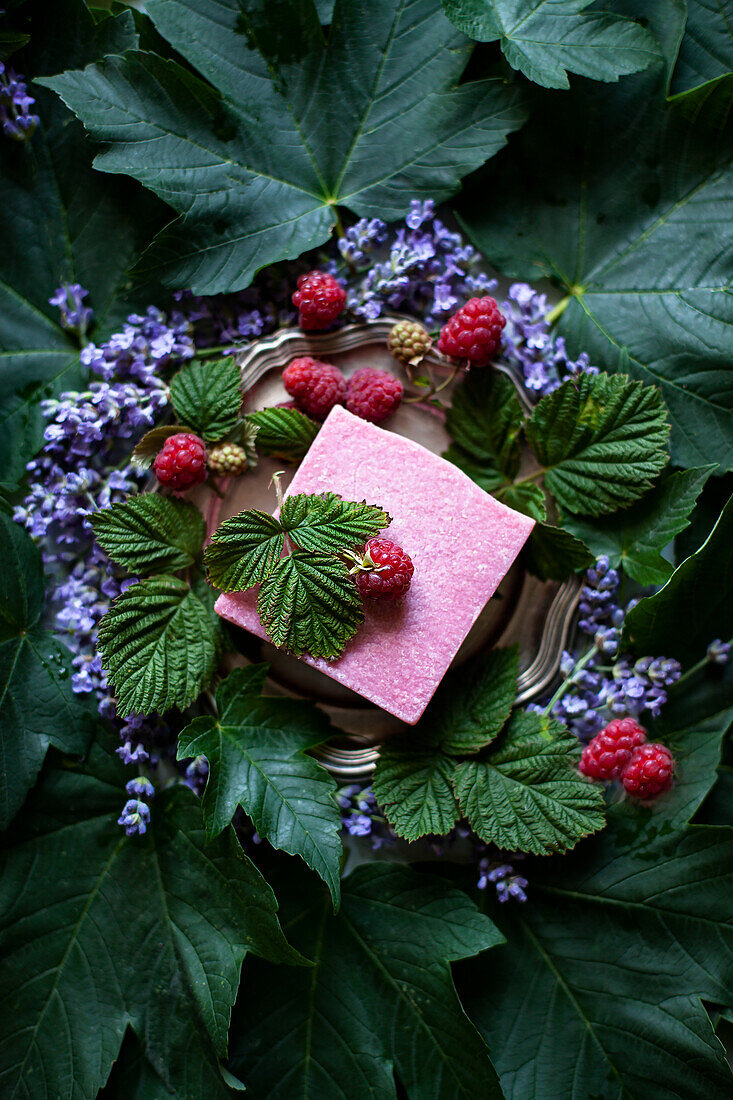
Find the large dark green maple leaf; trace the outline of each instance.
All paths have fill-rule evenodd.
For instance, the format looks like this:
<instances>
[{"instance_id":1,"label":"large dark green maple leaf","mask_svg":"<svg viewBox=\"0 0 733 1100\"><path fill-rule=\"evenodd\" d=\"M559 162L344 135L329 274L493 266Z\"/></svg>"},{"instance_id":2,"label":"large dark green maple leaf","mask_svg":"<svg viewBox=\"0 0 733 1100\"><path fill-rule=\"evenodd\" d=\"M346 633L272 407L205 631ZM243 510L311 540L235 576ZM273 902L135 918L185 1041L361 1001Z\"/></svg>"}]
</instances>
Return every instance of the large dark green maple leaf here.
<instances>
[{"instance_id":1,"label":"large dark green maple leaf","mask_svg":"<svg viewBox=\"0 0 733 1100\"><path fill-rule=\"evenodd\" d=\"M81 283L90 293L87 302L95 311L95 325L88 335L93 339L108 334L125 317L128 269L157 225L160 206L130 181L104 179L91 167L91 154L82 129L54 95L32 83L29 90L37 100L34 108L42 122L27 145L4 140L0 160L0 180L3 198L0 207L0 447L2 462L0 481L10 486L21 476L25 463L41 444L43 420L38 405L39 398L79 386L86 373L79 360L79 339L62 329L59 310L47 301L62 281ZM124 50L137 42L130 12L95 23L82 0L37 0L31 14L31 44L12 61L31 78L57 72L66 65L82 65L106 52Z\"/></svg>"},{"instance_id":2,"label":"large dark green maple leaf","mask_svg":"<svg viewBox=\"0 0 733 1100\"><path fill-rule=\"evenodd\" d=\"M659 47L650 33L638 24L613 12L588 10L593 0L454 0L442 0L444 10L453 23L471 37L483 42L499 41L507 61L530 79L546 87L569 88L567 71L604 81L616 81L622 75L641 70L659 57Z\"/></svg>"},{"instance_id":3,"label":"large dark green maple leaf","mask_svg":"<svg viewBox=\"0 0 733 1100\"><path fill-rule=\"evenodd\" d=\"M254 1100L397 1100L396 1077L411 1100L499 1100L501 1094L488 1051L466 1017L453 986L449 964L502 942L493 924L478 913L473 901L437 877L422 875L392 862L359 866L343 882L341 913L334 915L328 895L288 869L288 884L277 888L283 903L283 925L290 939L315 961L312 970L248 967L232 1028L232 1066Z\"/></svg>"},{"instance_id":4,"label":"large dark green maple leaf","mask_svg":"<svg viewBox=\"0 0 733 1100\"><path fill-rule=\"evenodd\" d=\"M0 1092L4 1098L35 1097L45 1100L94 1100L118 1053L127 1026L133 1028L156 1075L181 1100L196 1100L225 1093L216 1059L226 1053L229 1020L246 951L262 952L275 962L296 963L305 961L287 945L277 920L275 895L242 851L231 830L207 845L198 800L183 786L172 787L155 798L150 829L144 837L127 837L116 821L125 800L124 781L129 775L115 759L95 745L87 769L49 768L0 851L0 935L4 1008L0 1022Z\"/></svg>"},{"instance_id":5,"label":"large dark green maple leaf","mask_svg":"<svg viewBox=\"0 0 733 1100\"><path fill-rule=\"evenodd\" d=\"M88 704L84 696L75 695L71 688L72 654L43 625L44 586L41 555L24 530L0 513L0 557L3 563L0 580L0 828L7 828L22 804L42 765L50 744L66 752L80 754L86 751L91 733L94 707Z\"/></svg>"},{"instance_id":6,"label":"large dark green maple leaf","mask_svg":"<svg viewBox=\"0 0 733 1100\"><path fill-rule=\"evenodd\" d=\"M555 97L539 95L527 127L488 171L480 186L462 205L462 221L473 240L497 266L511 275L531 279L547 275L565 294L558 328L573 353L588 350L592 362L609 370L621 368L648 383L659 384L670 412L672 461L689 467L718 461L724 469L733 468L733 297L730 292L730 205L733 200L732 143L727 121L731 87L721 84L714 93L704 89L671 105L665 100L666 68L659 66L609 89L581 81L558 103Z\"/></svg>"},{"instance_id":7,"label":"large dark green maple leaf","mask_svg":"<svg viewBox=\"0 0 733 1100\"><path fill-rule=\"evenodd\" d=\"M105 147L94 162L102 171L131 174L171 205L182 216L158 238L145 258L144 269L164 272L165 281L210 293L244 287L259 268L275 260L294 257L328 238L341 205L360 215L394 218L408 211L410 198L446 198L456 191L463 175L484 162L524 120L519 91L498 79L459 84L472 44L443 17L438 0L337 0L328 32L323 32L313 0L153 0L145 7L159 31L209 84L174 62L136 51L48 81Z\"/></svg>"},{"instance_id":8,"label":"large dark green maple leaf","mask_svg":"<svg viewBox=\"0 0 733 1100\"><path fill-rule=\"evenodd\" d=\"M730 6L727 0L687 0L687 17L671 88L673 94L683 94L691 89L725 76L733 70L733 23Z\"/></svg>"},{"instance_id":9,"label":"large dark green maple leaf","mask_svg":"<svg viewBox=\"0 0 733 1100\"><path fill-rule=\"evenodd\" d=\"M622 1100L643 1095L651 1100L696 1100L700 1095L720 1100L730 1095L733 1077L702 1001L730 1004L733 997L733 926L729 914L733 882L733 829L686 825L715 781L722 736L733 718L729 691L720 691L716 670L698 674L692 697L687 683L672 692L662 719L650 726L650 737L661 739L671 747L679 764L674 788L648 807L622 800L609 808L607 831L584 843L568 858L522 865L531 885L531 900L518 911L488 904L488 910L507 937L507 945L460 971L459 988L469 1014L491 1046L507 1100L601 1097L605 1100Z\"/></svg>"}]
</instances>

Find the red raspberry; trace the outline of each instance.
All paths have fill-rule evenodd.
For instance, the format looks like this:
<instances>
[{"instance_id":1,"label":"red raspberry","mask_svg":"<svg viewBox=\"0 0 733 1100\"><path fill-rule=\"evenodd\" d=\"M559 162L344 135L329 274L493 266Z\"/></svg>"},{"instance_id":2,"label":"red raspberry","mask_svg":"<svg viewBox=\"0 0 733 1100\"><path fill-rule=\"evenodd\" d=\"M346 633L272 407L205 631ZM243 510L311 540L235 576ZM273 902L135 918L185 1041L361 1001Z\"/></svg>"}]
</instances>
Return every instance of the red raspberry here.
<instances>
[{"instance_id":1,"label":"red raspberry","mask_svg":"<svg viewBox=\"0 0 733 1100\"><path fill-rule=\"evenodd\" d=\"M403 597L409 589L414 570L413 562L404 550L388 538L377 537L367 541L361 565L356 573L356 583L362 596L385 601L395 601Z\"/></svg>"},{"instance_id":2,"label":"red raspberry","mask_svg":"<svg viewBox=\"0 0 733 1100\"><path fill-rule=\"evenodd\" d=\"M486 366L500 346L501 334L506 322L493 297L488 297L474 298L456 312L442 328L437 345L439 351L455 358L466 359L474 366Z\"/></svg>"},{"instance_id":3,"label":"red raspberry","mask_svg":"<svg viewBox=\"0 0 733 1100\"><path fill-rule=\"evenodd\" d=\"M303 412L319 420L324 419L335 405L343 403L347 388L345 379L337 367L308 357L302 357L292 361L283 373L283 381L288 394L295 399L296 404Z\"/></svg>"},{"instance_id":4,"label":"red raspberry","mask_svg":"<svg viewBox=\"0 0 733 1100\"><path fill-rule=\"evenodd\" d=\"M668 747L658 743L649 743L642 746L636 750L623 770L622 777L623 786L628 793L637 799L646 800L654 798L671 786L674 769L674 759Z\"/></svg>"},{"instance_id":5,"label":"red raspberry","mask_svg":"<svg viewBox=\"0 0 733 1100\"><path fill-rule=\"evenodd\" d=\"M206 480L206 455L205 444L201 438L191 433L177 433L167 439L163 447L154 460L154 470L159 483L175 490L185 490Z\"/></svg>"},{"instance_id":6,"label":"red raspberry","mask_svg":"<svg viewBox=\"0 0 733 1100\"><path fill-rule=\"evenodd\" d=\"M349 380L347 392L346 405L348 410L361 418L374 423L380 423L395 412L401 402L403 394L403 386L400 380L387 372L368 367L358 370Z\"/></svg>"},{"instance_id":7,"label":"red raspberry","mask_svg":"<svg viewBox=\"0 0 733 1100\"><path fill-rule=\"evenodd\" d=\"M346 301L346 292L332 275L315 270L298 278L298 289L292 296L293 304L299 309L299 324L304 331L326 329L334 322L344 308Z\"/></svg>"},{"instance_id":8,"label":"red raspberry","mask_svg":"<svg viewBox=\"0 0 733 1100\"><path fill-rule=\"evenodd\" d=\"M591 778L609 780L619 778L623 769L631 758L634 751L646 742L646 731L632 718L614 719L598 734L590 742L583 751L579 766L581 772Z\"/></svg>"}]
</instances>

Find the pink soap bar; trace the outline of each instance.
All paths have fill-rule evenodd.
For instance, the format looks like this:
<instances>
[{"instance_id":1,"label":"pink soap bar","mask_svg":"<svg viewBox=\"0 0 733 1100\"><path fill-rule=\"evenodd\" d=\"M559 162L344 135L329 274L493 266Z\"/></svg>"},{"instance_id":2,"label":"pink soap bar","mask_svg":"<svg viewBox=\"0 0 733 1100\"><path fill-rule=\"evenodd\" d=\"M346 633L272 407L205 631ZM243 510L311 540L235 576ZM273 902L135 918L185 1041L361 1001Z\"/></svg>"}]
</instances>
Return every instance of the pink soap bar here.
<instances>
[{"instance_id":1,"label":"pink soap bar","mask_svg":"<svg viewBox=\"0 0 733 1100\"><path fill-rule=\"evenodd\" d=\"M416 567L407 598L399 605L365 601L365 621L340 658L332 662L305 657L306 662L407 723L417 723L471 627L509 569L533 527L533 520L496 501L453 465L414 442L370 424L337 406L329 415L288 488L288 494L333 491L346 500L364 501L384 508L393 519L385 533L405 549ZM246 592L220 595L215 608L222 617L267 640L256 610L256 588Z\"/></svg>"}]
</instances>

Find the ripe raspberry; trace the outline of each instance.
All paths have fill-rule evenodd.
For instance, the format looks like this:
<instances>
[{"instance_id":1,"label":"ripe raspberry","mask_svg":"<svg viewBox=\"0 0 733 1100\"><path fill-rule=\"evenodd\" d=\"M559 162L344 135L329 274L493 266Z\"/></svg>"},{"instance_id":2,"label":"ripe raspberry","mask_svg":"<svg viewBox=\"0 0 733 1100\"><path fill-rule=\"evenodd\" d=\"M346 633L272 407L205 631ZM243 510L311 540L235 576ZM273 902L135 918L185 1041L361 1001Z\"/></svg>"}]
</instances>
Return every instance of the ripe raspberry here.
<instances>
[{"instance_id":1,"label":"ripe raspberry","mask_svg":"<svg viewBox=\"0 0 733 1100\"><path fill-rule=\"evenodd\" d=\"M207 464L211 472L220 476L234 476L245 473L249 466L246 450L239 445L231 442L214 445L208 453Z\"/></svg>"},{"instance_id":2,"label":"ripe raspberry","mask_svg":"<svg viewBox=\"0 0 733 1100\"><path fill-rule=\"evenodd\" d=\"M593 738L583 751L579 766L581 772L591 778L607 780L619 778L623 769L631 758L634 751L646 742L646 731L632 718L613 719L602 731Z\"/></svg>"},{"instance_id":3,"label":"ripe raspberry","mask_svg":"<svg viewBox=\"0 0 733 1100\"><path fill-rule=\"evenodd\" d=\"M387 372L368 367L357 371L348 382L346 405L348 410L361 418L374 423L380 423L395 412L401 402L403 394L403 385L399 380Z\"/></svg>"},{"instance_id":4,"label":"ripe raspberry","mask_svg":"<svg viewBox=\"0 0 733 1100\"><path fill-rule=\"evenodd\" d=\"M670 787L674 770L674 759L668 747L658 743L650 743L643 745L635 751L622 773L622 780L625 790L634 797L641 800L652 799Z\"/></svg>"},{"instance_id":5,"label":"ripe raspberry","mask_svg":"<svg viewBox=\"0 0 733 1100\"><path fill-rule=\"evenodd\" d=\"M415 568L410 558L404 550L388 538L377 537L367 541L360 565L355 568L355 578L357 586L362 596L385 601L395 601L402 598L408 591Z\"/></svg>"},{"instance_id":6,"label":"ripe raspberry","mask_svg":"<svg viewBox=\"0 0 733 1100\"><path fill-rule=\"evenodd\" d=\"M474 298L456 312L442 328L437 345L441 353L460 359L467 359L472 366L486 366L500 346L501 334L506 322L493 297L488 297Z\"/></svg>"},{"instance_id":7,"label":"ripe raspberry","mask_svg":"<svg viewBox=\"0 0 733 1100\"><path fill-rule=\"evenodd\" d=\"M307 357L294 359L283 373L283 381L288 394L294 398L298 407L307 414L319 420L324 419L335 405L342 404L346 396L347 384L339 369L332 365Z\"/></svg>"},{"instance_id":8,"label":"ripe raspberry","mask_svg":"<svg viewBox=\"0 0 733 1100\"><path fill-rule=\"evenodd\" d=\"M206 479L206 452L203 439L191 433L177 433L167 439L163 447L154 460L154 470L159 483L175 490L184 490L202 482Z\"/></svg>"},{"instance_id":9,"label":"ripe raspberry","mask_svg":"<svg viewBox=\"0 0 733 1100\"><path fill-rule=\"evenodd\" d=\"M326 329L334 322L344 308L346 301L346 292L332 275L315 270L298 278L298 289L292 296L293 304L299 309L299 324L304 331Z\"/></svg>"},{"instance_id":10,"label":"ripe raspberry","mask_svg":"<svg viewBox=\"0 0 733 1100\"><path fill-rule=\"evenodd\" d=\"M400 321L393 326L388 337L388 348L391 354L401 363L405 366L416 366L423 358L432 345L432 338L426 329L416 321Z\"/></svg>"}]
</instances>

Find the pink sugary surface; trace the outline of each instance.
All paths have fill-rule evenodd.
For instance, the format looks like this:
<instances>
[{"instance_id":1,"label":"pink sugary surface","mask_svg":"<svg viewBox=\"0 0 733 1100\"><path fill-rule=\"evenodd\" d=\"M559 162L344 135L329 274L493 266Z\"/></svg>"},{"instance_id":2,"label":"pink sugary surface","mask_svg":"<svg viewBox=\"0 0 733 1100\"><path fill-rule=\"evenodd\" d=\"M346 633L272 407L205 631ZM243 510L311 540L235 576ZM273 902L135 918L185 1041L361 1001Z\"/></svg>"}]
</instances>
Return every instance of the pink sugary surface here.
<instances>
[{"instance_id":1,"label":"pink sugary surface","mask_svg":"<svg viewBox=\"0 0 733 1100\"><path fill-rule=\"evenodd\" d=\"M410 591L401 606L367 603L364 623L339 660L330 663L304 656L306 662L411 725L418 721L471 627L509 569L532 529L533 521L496 501L453 465L418 444L359 419L338 406L329 415L289 487L288 494L333 491L347 500L364 501L383 507L393 519L386 533L404 548L412 558L415 571ZM262 638L267 638L256 611L256 590L219 596L215 609L220 615Z\"/></svg>"}]
</instances>

